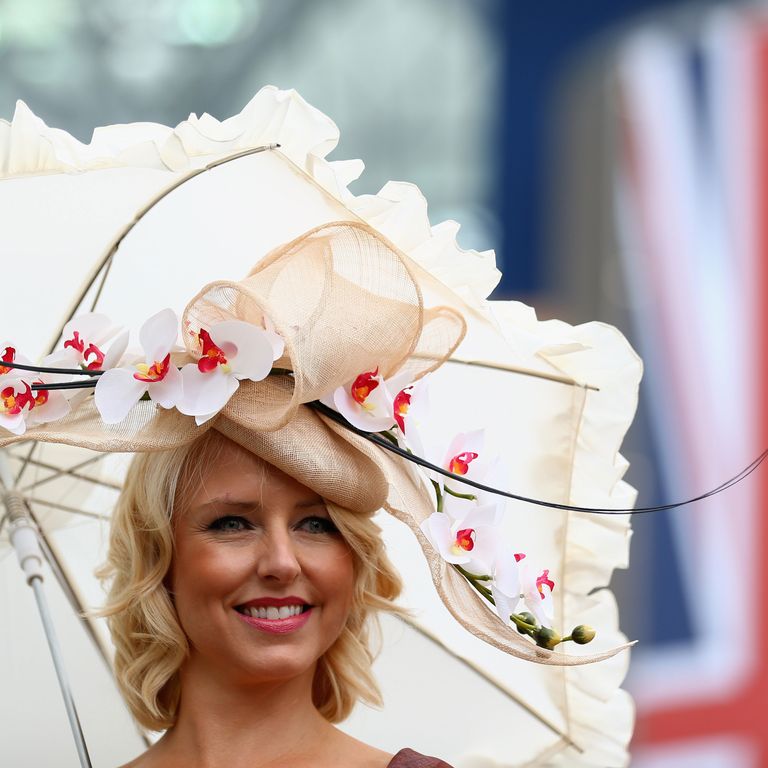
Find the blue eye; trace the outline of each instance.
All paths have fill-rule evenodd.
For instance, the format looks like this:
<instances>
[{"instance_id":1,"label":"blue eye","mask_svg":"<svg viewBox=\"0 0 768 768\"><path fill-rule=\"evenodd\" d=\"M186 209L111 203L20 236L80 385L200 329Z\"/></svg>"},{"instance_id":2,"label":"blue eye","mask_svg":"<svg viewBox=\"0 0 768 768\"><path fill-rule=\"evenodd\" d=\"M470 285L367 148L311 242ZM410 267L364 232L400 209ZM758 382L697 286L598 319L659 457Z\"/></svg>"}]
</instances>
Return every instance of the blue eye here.
<instances>
[{"instance_id":1,"label":"blue eye","mask_svg":"<svg viewBox=\"0 0 768 768\"><path fill-rule=\"evenodd\" d=\"M248 521L239 516L225 516L215 520L209 525L209 529L226 532L235 532L245 530L249 525Z\"/></svg>"},{"instance_id":2,"label":"blue eye","mask_svg":"<svg viewBox=\"0 0 768 768\"><path fill-rule=\"evenodd\" d=\"M313 534L330 533L337 533L338 530L333 521L328 518L314 516L306 518L299 523L298 528Z\"/></svg>"}]
</instances>

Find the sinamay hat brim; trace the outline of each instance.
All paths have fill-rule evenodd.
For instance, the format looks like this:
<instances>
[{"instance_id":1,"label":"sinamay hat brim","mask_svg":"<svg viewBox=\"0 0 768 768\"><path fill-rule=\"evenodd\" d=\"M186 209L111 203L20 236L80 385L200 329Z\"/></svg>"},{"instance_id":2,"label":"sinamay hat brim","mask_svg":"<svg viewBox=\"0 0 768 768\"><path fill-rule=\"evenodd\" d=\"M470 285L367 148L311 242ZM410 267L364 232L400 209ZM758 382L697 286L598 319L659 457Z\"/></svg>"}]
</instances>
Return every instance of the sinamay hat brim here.
<instances>
[{"instance_id":1,"label":"sinamay hat brim","mask_svg":"<svg viewBox=\"0 0 768 768\"><path fill-rule=\"evenodd\" d=\"M330 500L349 509L372 512L382 507L412 528L426 556L436 588L450 613L472 633L510 654L543 664L580 665L611 657L625 645L596 654L574 656L541 649L502 622L465 579L445 563L418 527L434 510L434 494L403 457L395 457L305 407L354 379L360 371L379 369L386 378L406 370L413 382L448 359L464 337L466 323L458 311L444 307L425 313L421 291L412 274L418 267L365 223L343 222L318 227L271 254L244 280L209 284L191 301L181 322L189 340L196 339L198 329L232 318L260 325L266 316L285 342L285 353L275 364L291 373L257 382L245 381L219 415L206 425L197 426L193 417L162 408L151 401L140 402L121 424L106 426L90 397L63 420L29 429L23 436L0 437L0 447L25 439L64 443L98 451L152 452L184 445L212 427Z\"/></svg>"},{"instance_id":2,"label":"sinamay hat brim","mask_svg":"<svg viewBox=\"0 0 768 768\"><path fill-rule=\"evenodd\" d=\"M619 480L626 466L617 451L634 409L641 364L618 332L599 323L574 328L558 322L539 323L529 309L516 303L485 302L496 275L487 255L459 251L450 224L429 228L419 191L407 185L387 185L378 196L353 197L346 189L351 166L323 161L334 126L294 95L265 89L251 104L219 137L212 122L188 121L169 133L164 144L137 141L143 149L111 158L78 157L77 147L61 147L59 134L20 138L21 120L0 155L14 218L5 229L20 263L51 253L45 276L59 291L42 302L57 318L82 280L67 284L76 250L107 254L109 243L97 231L115 236L166 183L163 173L177 180L214 157L277 141L283 147L235 161L181 187L155 207L123 241L96 304L135 329L150 314L131 316L136 274L156 275L141 286L143 307L181 306L213 277L228 278L211 285L190 302L188 321L263 311L286 338L285 369L300 361L298 375L241 383L238 393L215 419L199 427L188 417L141 402L122 425L104 426L87 402L65 419L23 436L109 451L160 450L194 438L213 426L343 506L361 509L385 508L415 532L438 590L452 614L475 635L523 659L550 665L544 684L561 715L549 715L562 746L575 741L601 764L619 764L631 726L631 705L617 688L626 668L626 654L596 667L555 671L551 665L572 665L609 657L624 645L616 626L616 610L606 586L613 568L625 561L629 527L625 518L593 518L577 513L547 512L512 503L510 525L560 578L555 594L558 622L566 627L581 620L598 625L597 654L548 652L508 629L426 542L417 524L432 510L433 498L414 468L303 406L344 375L378 364L388 373L405 363L415 376L442 363L462 336L462 318L470 330L457 355L533 373L534 377L488 373L493 390L472 393L471 369L449 363L437 369L434 384L450 381L456 422L492 399L500 423L511 429L504 447L511 462L505 488L561 503L627 507L633 492ZM321 251L323 237L350 242L351 253L361 249L389 266L363 280L352 259L333 260L333 288L345 310L317 336L302 331L323 323L311 307L324 283L279 265L308 258L303 248L315 234ZM247 251L239 272L224 274L200 266L201 255L235 248ZM2 321L12 335L20 318L20 347L32 357L45 351L24 342L30 319L17 308ZM528 680L526 671L493 659L486 666L513 681ZM354 343L360 321L376 329L365 344ZM607 732L602 726L607 710L624 713ZM97 282L78 302L82 311L96 298ZM249 282L240 280L248 265L262 261ZM340 463L330 482L326 459L330 454ZM210 217L210 223L189 217L196 205ZM365 301L348 303L349 291L366 291ZM40 207L48 211L49 232L39 226ZM543 695L532 697L532 708L547 711ZM63 233L81 232L88 242L73 243ZM334 346L345 349L326 370ZM400 292L376 289L394 280ZM482 651L474 646L463 653L479 659ZM35 324L42 323L39 303L33 313ZM44 501L48 485L32 492ZM411 580L410 563L404 562L404 575Z\"/></svg>"}]
</instances>

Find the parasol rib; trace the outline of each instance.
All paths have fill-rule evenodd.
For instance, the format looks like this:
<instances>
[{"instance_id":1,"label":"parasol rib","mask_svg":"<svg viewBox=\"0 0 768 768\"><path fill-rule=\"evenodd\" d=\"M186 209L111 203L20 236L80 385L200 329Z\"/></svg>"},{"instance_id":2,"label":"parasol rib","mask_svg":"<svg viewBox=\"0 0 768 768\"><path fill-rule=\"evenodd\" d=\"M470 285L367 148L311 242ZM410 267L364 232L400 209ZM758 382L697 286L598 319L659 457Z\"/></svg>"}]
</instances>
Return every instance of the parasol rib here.
<instances>
[{"instance_id":1,"label":"parasol rib","mask_svg":"<svg viewBox=\"0 0 768 768\"><path fill-rule=\"evenodd\" d=\"M56 472L58 476L66 475L81 480L100 486L119 491L123 489L120 484L79 473L75 471L79 465L70 469L63 469L36 459L29 459L29 465ZM40 481L26 487L24 490L28 490L36 487L44 481ZM99 456L96 460L99 460L103 457Z\"/></svg>"},{"instance_id":2,"label":"parasol rib","mask_svg":"<svg viewBox=\"0 0 768 768\"><path fill-rule=\"evenodd\" d=\"M31 504L35 504L47 507L71 514L99 520L106 522L110 521L111 517L107 515L71 507L60 503L37 498L26 498L27 502Z\"/></svg>"},{"instance_id":3,"label":"parasol rib","mask_svg":"<svg viewBox=\"0 0 768 768\"><path fill-rule=\"evenodd\" d=\"M445 362L450 363L478 367L529 376L554 382L598 392L600 391L599 387L588 384L582 384L573 379L567 377L536 370L487 361L462 359L463 358L451 357ZM427 359L427 356L417 355L413 357Z\"/></svg>"},{"instance_id":4,"label":"parasol rib","mask_svg":"<svg viewBox=\"0 0 768 768\"><path fill-rule=\"evenodd\" d=\"M566 733L547 718L496 679L491 676L470 660L454 651L442 642L439 637L419 624L411 617L400 615L395 615L399 620L409 626L436 645L453 658L481 677L500 692L524 709L527 713L558 736L568 746L582 753L583 749L576 744Z\"/></svg>"},{"instance_id":5,"label":"parasol rib","mask_svg":"<svg viewBox=\"0 0 768 768\"><path fill-rule=\"evenodd\" d=\"M121 485L101 480L81 474L77 471L100 460L103 456L99 454L69 468L59 468L45 463L38 460L29 459L26 463L45 469L51 470L54 474L38 480L20 489L21 493L26 493L40 486L57 479L65 475L119 491L123 488Z\"/></svg>"},{"instance_id":6,"label":"parasol rib","mask_svg":"<svg viewBox=\"0 0 768 768\"><path fill-rule=\"evenodd\" d=\"M58 328L49 345L49 353L53 352L67 322L72 319L88 293L104 269L108 272L113 258L123 240L145 215L164 198L183 184L201 174L216 167L246 156L275 149L280 145L274 143L239 151L213 161L202 167L192 170L166 187L137 212L132 221L127 224L110 243L102 257L98 261L87 278L82 289L70 305L65 319ZM97 291L97 295L90 310L94 310L104 284L104 277Z\"/></svg>"},{"instance_id":7,"label":"parasol rib","mask_svg":"<svg viewBox=\"0 0 768 768\"><path fill-rule=\"evenodd\" d=\"M63 592L84 629L93 642L109 673L114 676L114 671L110 659L110 652L89 616L83 601L74 586L67 577L65 569L58 555L55 545L49 538L44 528L40 523L33 510L29 509L30 516L37 526L43 554ZM151 743L142 729L138 728L139 734L148 748Z\"/></svg>"},{"instance_id":8,"label":"parasol rib","mask_svg":"<svg viewBox=\"0 0 768 768\"><path fill-rule=\"evenodd\" d=\"M32 442L29 446L26 456L22 460L22 464L16 476L16 486L20 482L22 477L26 470L32 458L32 456L38 445L38 442ZM22 442L21 445L25 445Z\"/></svg>"}]
</instances>

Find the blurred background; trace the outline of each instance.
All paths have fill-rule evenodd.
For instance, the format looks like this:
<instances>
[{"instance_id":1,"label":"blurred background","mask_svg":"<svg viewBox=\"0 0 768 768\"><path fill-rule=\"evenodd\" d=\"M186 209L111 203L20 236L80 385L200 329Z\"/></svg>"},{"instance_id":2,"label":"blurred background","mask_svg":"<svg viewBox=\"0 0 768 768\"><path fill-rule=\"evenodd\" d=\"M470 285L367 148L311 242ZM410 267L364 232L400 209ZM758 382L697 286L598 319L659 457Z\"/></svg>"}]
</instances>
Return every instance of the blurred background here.
<instances>
[{"instance_id":1,"label":"blurred background","mask_svg":"<svg viewBox=\"0 0 768 768\"><path fill-rule=\"evenodd\" d=\"M19 98L47 122L87 142L94 125L146 120L174 126L192 111L224 118L238 112L264 83L294 89L337 122L343 139L331 159L364 158L367 169L352 191L375 192L389 179L414 181L428 198L432 223L451 217L463 225L458 240L464 248L495 249L504 278L495 295L532 303L542 320L553 316L574 324L596 320L620 326L647 364L638 415L624 448L641 506L694 496L734 476L768 445L768 422L762 403L768 365L764 332L768 231L761 217L768 188L768 91L768 26L758 4L585 0L579 3L518 3L498 0L220 0L0 0L0 115L10 119ZM760 695L768 686L768 664L757 648L767 632L768 530L760 515L768 490L765 470L723 495L676 511L636 517L630 570L614 576L625 632L638 640L626 686L637 699L638 717L632 764L644 768L768 767L768 741Z\"/></svg>"}]
</instances>

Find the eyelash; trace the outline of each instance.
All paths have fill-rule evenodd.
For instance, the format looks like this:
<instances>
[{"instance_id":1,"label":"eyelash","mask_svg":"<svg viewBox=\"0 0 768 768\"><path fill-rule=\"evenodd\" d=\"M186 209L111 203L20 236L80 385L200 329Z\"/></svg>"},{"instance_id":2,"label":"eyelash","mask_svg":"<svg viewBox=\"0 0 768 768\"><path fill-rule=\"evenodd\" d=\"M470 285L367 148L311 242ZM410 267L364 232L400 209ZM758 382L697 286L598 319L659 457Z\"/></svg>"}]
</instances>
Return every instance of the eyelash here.
<instances>
[{"instance_id":1,"label":"eyelash","mask_svg":"<svg viewBox=\"0 0 768 768\"><path fill-rule=\"evenodd\" d=\"M233 533L252 528L254 527L251 522L242 516L228 515L216 519L208 525L208 529L218 531L225 533ZM315 516L310 516L300 521L296 527L299 528L311 522L320 524L320 530L308 531L314 535L325 533L327 534L338 533L338 529L330 518ZM242 527L236 528L226 527L225 523L229 521L238 521Z\"/></svg>"}]
</instances>

